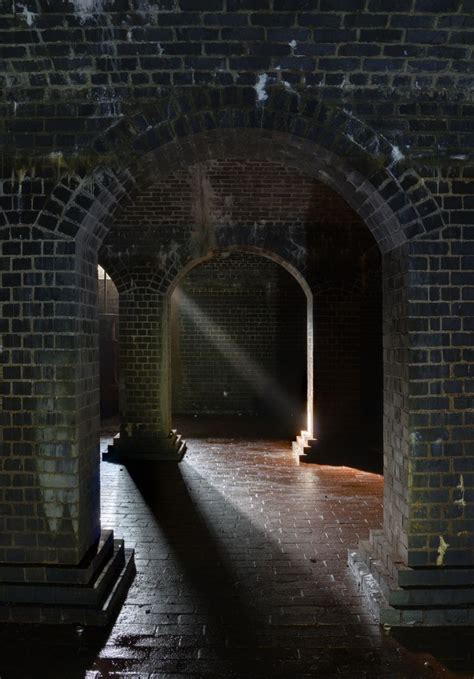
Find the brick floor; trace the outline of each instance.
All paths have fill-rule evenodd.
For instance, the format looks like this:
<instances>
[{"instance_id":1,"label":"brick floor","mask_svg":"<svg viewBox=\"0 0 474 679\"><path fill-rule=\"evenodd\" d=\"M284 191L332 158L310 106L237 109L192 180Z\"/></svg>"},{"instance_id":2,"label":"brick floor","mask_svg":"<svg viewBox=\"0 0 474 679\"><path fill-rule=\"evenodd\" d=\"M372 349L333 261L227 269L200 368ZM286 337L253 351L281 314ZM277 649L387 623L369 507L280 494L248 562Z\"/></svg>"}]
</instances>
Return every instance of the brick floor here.
<instances>
[{"instance_id":1,"label":"brick floor","mask_svg":"<svg viewBox=\"0 0 474 679\"><path fill-rule=\"evenodd\" d=\"M189 450L181 465L143 464L128 468L105 462L102 466L103 527L111 527L136 550L137 575L122 610L111 630L80 630L18 628L1 631L0 679L11 677L53 677L98 679L105 677L187 678L194 677L367 677L474 677L472 631L463 641L458 633L455 646L450 632L409 630L401 637L380 629L374 622L346 567L346 551L381 522L382 477L354 469L297 464L286 441L207 438L188 440Z\"/></svg>"}]
</instances>

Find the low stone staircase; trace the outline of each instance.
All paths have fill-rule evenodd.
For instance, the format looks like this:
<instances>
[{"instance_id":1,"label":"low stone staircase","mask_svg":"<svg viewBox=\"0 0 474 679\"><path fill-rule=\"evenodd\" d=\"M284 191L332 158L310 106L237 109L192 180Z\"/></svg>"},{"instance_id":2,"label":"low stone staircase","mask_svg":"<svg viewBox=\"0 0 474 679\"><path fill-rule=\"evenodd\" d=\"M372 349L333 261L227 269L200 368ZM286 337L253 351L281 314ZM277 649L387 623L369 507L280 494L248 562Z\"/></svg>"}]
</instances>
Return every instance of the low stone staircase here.
<instances>
[{"instance_id":1,"label":"low stone staircase","mask_svg":"<svg viewBox=\"0 0 474 679\"><path fill-rule=\"evenodd\" d=\"M118 612L135 573L134 555L133 550L125 549L123 540L115 540L111 530L103 530L95 553L77 566L30 565L20 569L5 565L0 567L0 623L31 623L105 625L111 622Z\"/></svg>"},{"instance_id":2,"label":"low stone staircase","mask_svg":"<svg viewBox=\"0 0 474 679\"><path fill-rule=\"evenodd\" d=\"M297 456L301 462L318 462L317 455L317 446L318 440L310 435L308 431L302 430L300 435L297 436L296 441L293 441L292 446L293 453Z\"/></svg>"},{"instance_id":3,"label":"low stone staircase","mask_svg":"<svg viewBox=\"0 0 474 679\"><path fill-rule=\"evenodd\" d=\"M184 456L187 449L186 442L181 435L174 429L170 431L169 435L162 438L152 438L136 436L123 439L119 433L114 437L112 445L109 445L107 451L102 454L102 459L105 461L121 463L139 461L161 461L180 462Z\"/></svg>"},{"instance_id":4,"label":"low stone staircase","mask_svg":"<svg viewBox=\"0 0 474 679\"><path fill-rule=\"evenodd\" d=\"M414 569L390 558L391 550L381 531L372 531L369 540L360 541L358 549L349 551L348 564L358 584L360 590L366 594L372 613L381 624L397 627L427 626L474 625L474 568L466 567L431 567Z\"/></svg>"}]
</instances>

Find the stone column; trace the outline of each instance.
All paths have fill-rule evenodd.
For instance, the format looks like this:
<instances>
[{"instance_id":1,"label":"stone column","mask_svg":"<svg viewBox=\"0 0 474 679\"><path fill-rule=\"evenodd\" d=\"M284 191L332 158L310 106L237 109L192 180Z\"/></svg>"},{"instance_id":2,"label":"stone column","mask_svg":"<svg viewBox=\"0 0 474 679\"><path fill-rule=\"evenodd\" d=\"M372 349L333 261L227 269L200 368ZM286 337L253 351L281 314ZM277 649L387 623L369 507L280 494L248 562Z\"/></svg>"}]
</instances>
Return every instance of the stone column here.
<instances>
[{"instance_id":1,"label":"stone column","mask_svg":"<svg viewBox=\"0 0 474 679\"><path fill-rule=\"evenodd\" d=\"M124 460L134 460L141 459L179 461L185 453L185 444L179 435L171 431L170 339L169 332L169 310L167 296L151 287L147 278L130 276L131 286L120 291L119 304L119 343L120 433L103 459Z\"/></svg>"},{"instance_id":2,"label":"stone column","mask_svg":"<svg viewBox=\"0 0 474 679\"><path fill-rule=\"evenodd\" d=\"M129 579L133 563L132 555L124 555L123 544L113 540L111 531L101 531L98 432L98 368L96 304L96 275L93 252L86 252L71 241L39 238L36 231L22 228L13 230L2 243L1 327L2 331L2 431L0 465L1 530L0 549L0 618L7 621L104 622L110 617L93 586L94 580L106 566ZM53 596L47 584L57 585ZM116 609L117 596L109 604ZM60 570L66 565L71 567L68 571Z\"/></svg>"}]
</instances>

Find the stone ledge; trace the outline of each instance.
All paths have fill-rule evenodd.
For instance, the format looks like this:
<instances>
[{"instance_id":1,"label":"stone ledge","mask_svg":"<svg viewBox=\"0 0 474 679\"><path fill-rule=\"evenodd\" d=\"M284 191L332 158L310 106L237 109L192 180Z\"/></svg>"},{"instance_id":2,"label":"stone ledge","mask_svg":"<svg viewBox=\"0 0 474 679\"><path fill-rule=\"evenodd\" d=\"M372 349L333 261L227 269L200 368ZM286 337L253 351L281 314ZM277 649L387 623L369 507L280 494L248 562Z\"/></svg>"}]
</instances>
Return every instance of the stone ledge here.
<instances>
[{"instance_id":1,"label":"stone ledge","mask_svg":"<svg viewBox=\"0 0 474 679\"><path fill-rule=\"evenodd\" d=\"M365 594L371 611L375 618L380 624L395 627L434 626L474 626L474 592L471 587L453 589L436 585L407 589L394 586L380 561L376 559L369 560L368 564L357 550L350 550L348 554L348 565L357 582L359 590Z\"/></svg>"},{"instance_id":2,"label":"stone ledge","mask_svg":"<svg viewBox=\"0 0 474 679\"><path fill-rule=\"evenodd\" d=\"M30 565L0 565L0 586L9 583L22 583L74 584L76 585L89 583L96 572L101 569L106 560L110 558L113 551L114 542L112 530L102 530L97 546L88 553L78 566Z\"/></svg>"},{"instance_id":3,"label":"stone ledge","mask_svg":"<svg viewBox=\"0 0 474 679\"><path fill-rule=\"evenodd\" d=\"M82 575L76 582L60 583L59 575L55 585L48 582L26 582L23 578L26 567L20 568L17 582L10 581L0 583L0 622L17 623L43 623L58 624L69 623L89 625L107 625L118 612L135 573L134 556L133 550L124 549L123 540L112 540L110 553L107 549L107 557L95 561L96 569L90 576L89 580L86 584ZM54 567L48 566L48 570L54 571ZM58 565L58 572L63 569Z\"/></svg>"}]
</instances>

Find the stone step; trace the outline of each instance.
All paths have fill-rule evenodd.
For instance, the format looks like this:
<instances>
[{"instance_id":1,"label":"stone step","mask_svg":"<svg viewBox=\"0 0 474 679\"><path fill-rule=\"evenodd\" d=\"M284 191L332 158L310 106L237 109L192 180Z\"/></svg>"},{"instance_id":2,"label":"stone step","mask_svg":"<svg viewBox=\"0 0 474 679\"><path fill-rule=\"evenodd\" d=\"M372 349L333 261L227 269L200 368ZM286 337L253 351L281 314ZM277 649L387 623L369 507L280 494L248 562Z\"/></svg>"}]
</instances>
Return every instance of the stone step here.
<instances>
[{"instance_id":1,"label":"stone step","mask_svg":"<svg viewBox=\"0 0 474 679\"><path fill-rule=\"evenodd\" d=\"M390 591L388 599L388 603L395 607L425 607L429 608L440 607L465 607L474 604L474 589L469 587L460 587L458 588L436 588L414 589L398 589Z\"/></svg>"},{"instance_id":2,"label":"stone step","mask_svg":"<svg viewBox=\"0 0 474 679\"><path fill-rule=\"evenodd\" d=\"M382 529L370 530L368 545L369 543L368 553L370 557L383 561L385 564L386 556L392 554L392 547L387 540Z\"/></svg>"},{"instance_id":3,"label":"stone step","mask_svg":"<svg viewBox=\"0 0 474 679\"><path fill-rule=\"evenodd\" d=\"M299 457L300 462L318 462L317 455L317 446L318 442L316 438L310 437L308 431L302 430L301 432L292 443L292 450L295 456Z\"/></svg>"},{"instance_id":4,"label":"stone step","mask_svg":"<svg viewBox=\"0 0 474 679\"><path fill-rule=\"evenodd\" d=\"M122 463L144 461L169 462L178 462L182 460L187 449L186 443L180 434L175 430L171 430L168 436L162 438L156 441L151 438L121 441L119 437L114 438L114 443L108 446L108 450L102 454L103 461Z\"/></svg>"},{"instance_id":5,"label":"stone step","mask_svg":"<svg viewBox=\"0 0 474 679\"><path fill-rule=\"evenodd\" d=\"M433 568L413 569L401 566L398 571L398 585L403 588L424 587L474 587L474 568L452 568L448 569L438 568Z\"/></svg>"},{"instance_id":6,"label":"stone step","mask_svg":"<svg viewBox=\"0 0 474 679\"><path fill-rule=\"evenodd\" d=\"M21 568L16 566L0 565L0 585L10 583L20 584L25 583L72 584L77 585L90 583L94 576L111 556L114 548L113 530L102 530L98 545L92 556L86 556L79 566L25 566Z\"/></svg>"},{"instance_id":7,"label":"stone step","mask_svg":"<svg viewBox=\"0 0 474 679\"><path fill-rule=\"evenodd\" d=\"M423 608L400 608L390 607L382 610L379 618L380 624L396 627L437 627L460 626L466 626L470 627L474 625L474 608L463 607Z\"/></svg>"},{"instance_id":8,"label":"stone step","mask_svg":"<svg viewBox=\"0 0 474 679\"><path fill-rule=\"evenodd\" d=\"M376 559L370 556L370 551L364 551L358 548L358 558L366 564L370 573L378 585L383 596L388 600L392 585L389 573L382 560ZM364 540L366 549L369 549L369 542Z\"/></svg>"},{"instance_id":9,"label":"stone step","mask_svg":"<svg viewBox=\"0 0 474 679\"><path fill-rule=\"evenodd\" d=\"M113 552L111 557L100 571L94 574L95 579L89 585L75 584L54 584L56 585L34 583L24 584L9 583L0 585L0 601L17 604L32 603L48 605L74 605L97 606L104 598L118 572L123 568L124 560L124 545L122 540L115 540L113 546Z\"/></svg>"},{"instance_id":10,"label":"stone step","mask_svg":"<svg viewBox=\"0 0 474 679\"><path fill-rule=\"evenodd\" d=\"M431 626L474 626L474 589L467 587L433 589L429 588L411 589L403 589L391 586L388 572L381 561L372 559L367 563L358 550L350 550L348 557L348 565L355 578L359 588L366 596L371 612L380 624L396 627Z\"/></svg>"},{"instance_id":11,"label":"stone step","mask_svg":"<svg viewBox=\"0 0 474 679\"><path fill-rule=\"evenodd\" d=\"M102 626L110 623L118 613L125 597L126 593L135 573L134 555L133 550L123 549L123 541L115 541L114 548L115 553L121 552L121 559L115 562L114 566L119 566L112 578L104 574L98 577L96 591L101 594L99 601L89 605L76 601L69 603L38 603L37 601L27 604L6 602L0 605L0 622L9 623L81 624ZM108 572L112 575L112 569Z\"/></svg>"},{"instance_id":12,"label":"stone step","mask_svg":"<svg viewBox=\"0 0 474 679\"><path fill-rule=\"evenodd\" d=\"M359 554L357 550L350 550L348 556L348 565L356 581L358 588L366 597L369 608L372 614L376 620L380 621L383 612L388 606L384 597L381 591L380 586L364 561Z\"/></svg>"}]
</instances>

